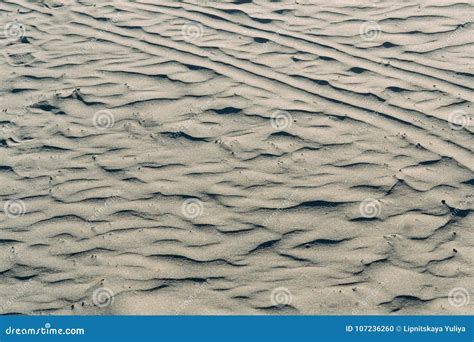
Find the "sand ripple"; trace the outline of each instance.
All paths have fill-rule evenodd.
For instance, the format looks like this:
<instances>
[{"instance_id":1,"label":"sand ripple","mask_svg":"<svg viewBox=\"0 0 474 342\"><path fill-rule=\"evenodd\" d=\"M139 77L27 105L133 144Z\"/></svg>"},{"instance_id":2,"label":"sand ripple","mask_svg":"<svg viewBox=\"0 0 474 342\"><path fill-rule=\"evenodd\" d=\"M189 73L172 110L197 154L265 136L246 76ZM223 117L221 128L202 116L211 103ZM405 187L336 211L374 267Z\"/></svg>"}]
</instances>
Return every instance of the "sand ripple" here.
<instances>
[{"instance_id":1,"label":"sand ripple","mask_svg":"<svg viewBox=\"0 0 474 342\"><path fill-rule=\"evenodd\" d=\"M332 2L308 1L168 1L6 0L0 4L1 47L0 188L1 312L5 314L219 314L458 314L473 313L474 243L472 211L474 207L473 111L473 6L471 1L350 1Z\"/></svg>"}]
</instances>

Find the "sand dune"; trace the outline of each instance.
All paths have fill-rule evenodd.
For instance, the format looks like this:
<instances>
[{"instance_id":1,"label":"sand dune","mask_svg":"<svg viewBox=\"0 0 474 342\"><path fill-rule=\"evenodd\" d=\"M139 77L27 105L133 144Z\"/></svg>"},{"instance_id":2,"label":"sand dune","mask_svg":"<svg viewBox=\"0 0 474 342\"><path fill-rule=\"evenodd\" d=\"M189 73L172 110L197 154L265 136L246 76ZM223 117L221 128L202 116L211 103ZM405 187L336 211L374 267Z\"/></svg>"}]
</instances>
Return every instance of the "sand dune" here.
<instances>
[{"instance_id":1,"label":"sand dune","mask_svg":"<svg viewBox=\"0 0 474 342\"><path fill-rule=\"evenodd\" d=\"M7 0L0 3L1 33L0 202L0 289L3 314L473 314L474 247L473 216L474 203L473 30L474 7L471 1L310 1L178 1Z\"/></svg>"}]
</instances>

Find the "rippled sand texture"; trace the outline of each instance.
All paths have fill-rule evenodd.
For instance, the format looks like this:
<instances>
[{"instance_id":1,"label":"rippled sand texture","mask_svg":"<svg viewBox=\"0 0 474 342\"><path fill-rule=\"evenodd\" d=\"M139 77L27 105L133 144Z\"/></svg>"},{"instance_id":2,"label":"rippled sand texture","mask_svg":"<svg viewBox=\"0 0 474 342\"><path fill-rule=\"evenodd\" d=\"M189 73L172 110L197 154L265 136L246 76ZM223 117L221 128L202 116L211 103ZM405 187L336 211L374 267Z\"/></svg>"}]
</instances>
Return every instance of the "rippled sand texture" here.
<instances>
[{"instance_id":1,"label":"rippled sand texture","mask_svg":"<svg viewBox=\"0 0 474 342\"><path fill-rule=\"evenodd\" d=\"M447 0L380 2L340 1L203 1L186 3L149 0L133 1L47 1L7 0L1 2L1 110L0 169L1 313L8 314L474 314L474 248L473 217L474 200L473 33L474 4L470 1Z\"/></svg>"}]
</instances>

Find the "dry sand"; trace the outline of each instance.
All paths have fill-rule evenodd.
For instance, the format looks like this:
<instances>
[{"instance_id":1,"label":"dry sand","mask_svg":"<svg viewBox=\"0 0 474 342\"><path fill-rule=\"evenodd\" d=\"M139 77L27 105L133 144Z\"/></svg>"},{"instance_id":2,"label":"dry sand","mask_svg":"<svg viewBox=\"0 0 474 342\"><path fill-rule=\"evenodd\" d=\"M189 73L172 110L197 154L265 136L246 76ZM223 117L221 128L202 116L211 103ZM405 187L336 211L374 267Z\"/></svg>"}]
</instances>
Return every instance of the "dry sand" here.
<instances>
[{"instance_id":1,"label":"dry sand","mask_svg":"<svg viewBox=\"0 0 474 342\"><path fill-rule=\"evenodd\" d=\"M0 275L1 313L10 314L474 314L473 151L474 3L462 0L402 1L190 1L6 0L1 2L0 159Z\"/></svg>"}]
</instances>

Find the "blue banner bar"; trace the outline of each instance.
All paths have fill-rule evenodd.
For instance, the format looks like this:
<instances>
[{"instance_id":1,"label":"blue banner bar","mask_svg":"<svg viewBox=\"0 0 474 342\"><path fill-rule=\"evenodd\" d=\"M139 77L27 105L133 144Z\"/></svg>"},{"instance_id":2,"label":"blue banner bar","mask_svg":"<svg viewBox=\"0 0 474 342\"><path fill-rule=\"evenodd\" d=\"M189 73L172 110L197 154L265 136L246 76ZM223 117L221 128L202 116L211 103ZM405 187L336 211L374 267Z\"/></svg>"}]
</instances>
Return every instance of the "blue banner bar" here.
<instances>
[{"instance_id":1,"label":"blue banner bar","mask_svg":"<svg viewBox=\"0 0 474 342\"><path fill-rule=\"evenodd\" d=\"M172 342L197 341L216 342L263 342L268 341L275 342L286 341L290 342L309 341L427 341L474 342L474 316L0 316L0 342L13 341L93 341Z\"/></svg>"}]
</instances>

